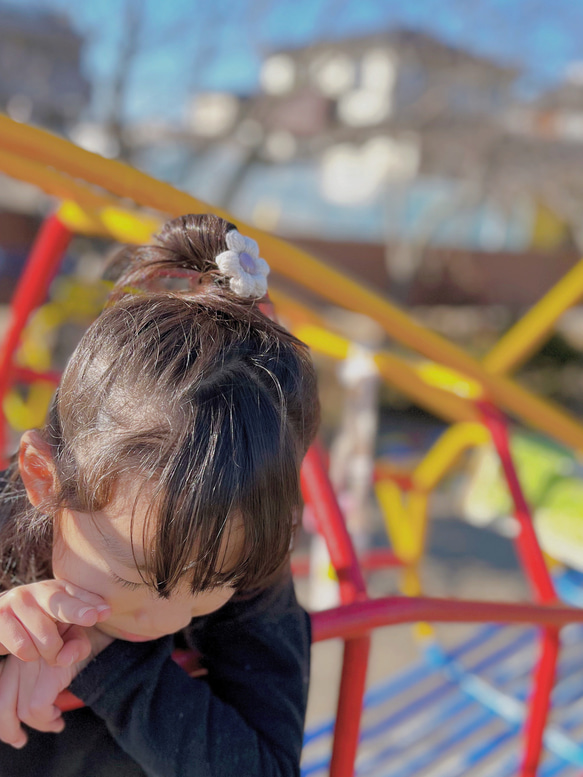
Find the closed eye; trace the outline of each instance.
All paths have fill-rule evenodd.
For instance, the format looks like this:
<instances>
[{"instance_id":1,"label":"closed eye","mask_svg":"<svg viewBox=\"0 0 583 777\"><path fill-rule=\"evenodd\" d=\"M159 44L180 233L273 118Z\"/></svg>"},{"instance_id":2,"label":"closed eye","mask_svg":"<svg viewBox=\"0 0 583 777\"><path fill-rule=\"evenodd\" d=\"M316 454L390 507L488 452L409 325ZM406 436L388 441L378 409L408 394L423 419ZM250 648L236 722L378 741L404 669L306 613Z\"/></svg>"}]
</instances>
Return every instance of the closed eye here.
<instances>
[{"instance_id":1,"label":"closed eye","mask_svg":"<svg viewBox=\"0 0 583 777\"><path fill-rule=\"evenodd\" d=\"M143 583L137 583L125 580L117 575L111 570L111 576L114 581L121 586L130 590L135 590L142 587Z\"/></svg>"}]
</instances>

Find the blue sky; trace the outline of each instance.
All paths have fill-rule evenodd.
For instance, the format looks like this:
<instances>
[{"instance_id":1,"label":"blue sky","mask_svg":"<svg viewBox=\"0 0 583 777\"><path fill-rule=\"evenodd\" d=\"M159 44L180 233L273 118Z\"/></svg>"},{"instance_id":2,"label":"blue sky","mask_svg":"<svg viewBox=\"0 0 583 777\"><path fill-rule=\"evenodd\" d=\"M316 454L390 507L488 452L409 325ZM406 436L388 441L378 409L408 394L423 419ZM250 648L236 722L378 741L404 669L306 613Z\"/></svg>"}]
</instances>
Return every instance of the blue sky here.
<instances>
[{"instance_id":1,"label":"blue sky","mask_svg":"<svg viewBox=\"0 0 583 777\"><path fill-rule=\"evenodd\" d=\"M505 63L516 65L526 71L520 83L526 95L560 79L569 63L583 55L579 42L583 25L583 3L575 0L316 0L142 0L143 16L140 51L130 72L127 107L130 118L162 116L174 119L180 116L187 94L198 88L223 88L246 93L256 89L260 59L266 52L277 47L300 46L324 38L339 38L403 26L422 29L450 42ZM95 112L101 111L107 93L106 86L117 61L120 40L124 33L123 16L124 0L18 0L17 7L37 7L66 12L78 30L88 37L83 69L94 85ZM0 0L0 4L11 5L10 0Z\"/></svg>"}]
</instances>

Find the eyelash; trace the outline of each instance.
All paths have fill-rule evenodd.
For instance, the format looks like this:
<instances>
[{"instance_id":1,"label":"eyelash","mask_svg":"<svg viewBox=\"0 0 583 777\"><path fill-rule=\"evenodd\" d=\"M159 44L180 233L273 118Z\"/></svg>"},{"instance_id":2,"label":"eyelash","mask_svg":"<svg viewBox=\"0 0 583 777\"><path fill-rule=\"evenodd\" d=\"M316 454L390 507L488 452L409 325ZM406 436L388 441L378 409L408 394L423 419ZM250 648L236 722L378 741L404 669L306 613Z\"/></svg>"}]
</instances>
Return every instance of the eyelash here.
<instances>
[{"instance_id":1,"label":"eyelash","mask_svg":"<svg viewBox=\"0 0 583 777\"><path fill-rule=\"evenodd\" d=\"M117 575L113 572L111 572L111 576L114 581L115 582L121 585L121 586L130 590L135 590L141 587L141 584L140 584L125 580Z\"/></svg>"}]
</instances>

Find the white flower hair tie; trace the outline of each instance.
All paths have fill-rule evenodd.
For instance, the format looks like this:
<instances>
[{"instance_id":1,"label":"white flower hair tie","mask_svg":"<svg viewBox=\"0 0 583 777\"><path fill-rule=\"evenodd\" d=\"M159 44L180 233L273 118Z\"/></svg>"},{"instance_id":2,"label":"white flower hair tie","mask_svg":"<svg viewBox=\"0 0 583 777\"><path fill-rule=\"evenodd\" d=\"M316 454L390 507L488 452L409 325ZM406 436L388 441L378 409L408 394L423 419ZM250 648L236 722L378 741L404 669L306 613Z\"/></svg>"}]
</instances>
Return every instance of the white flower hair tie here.
<instances>
[{"instance_id":1,"label":"white flower hair tie","mask_svg":"<svg viewBox=\"0 0 583 777\"><path fill-rule=\"evenodd\" d=\"M230 279L229 285L232 291L239 296L250 298L261 298L267 293L267 276L271 270L265 260L259 256L259 249L256 241L240 234L237 230L230 230L226 236L226 242L228 250L218 255L215 261L221 273Z\"/></svg>"}]
</instances>

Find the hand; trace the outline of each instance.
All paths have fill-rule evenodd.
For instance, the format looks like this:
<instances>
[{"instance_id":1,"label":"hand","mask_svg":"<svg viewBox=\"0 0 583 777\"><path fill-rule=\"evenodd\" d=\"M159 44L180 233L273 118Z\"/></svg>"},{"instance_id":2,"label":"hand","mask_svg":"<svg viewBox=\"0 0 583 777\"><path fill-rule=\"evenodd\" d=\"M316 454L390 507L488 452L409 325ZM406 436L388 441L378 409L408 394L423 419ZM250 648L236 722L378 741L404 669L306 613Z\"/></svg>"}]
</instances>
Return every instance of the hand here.
<instances>
[{"instance_id":1,"label":"hand","mask_svg":"<svg viewBox=\"0 0 583 777\"><path fill-rule=\"evenodd\" d=\"M69 685L75 673L74 667L51 667L42 659L25 662L11 655L0 664L0 740L19 749L26 744L28 736L20 723L24 723L40 731L57 733L63 730L65 724L60 711L53 703L59 692ZM77 626L71 626L71 637L77 636L73 630L83 631Z\"/></svg>"},{"instance_id":2,"label":"hand","mask_svg":"<svg viewBox=\"0 0 583 777\"><path fill-rule=\"evenodd\" d=\"M29 727L45 732L59 733L63 730L65 723L59 708L55 703L59 694L70 685L73 679L87 664L91 659L112 642L113 638L106 635L94 628L87 629L74 625L59 625L62 638L66 646L69 642L86 642L89 646L90 653L81 661L66 667L48 665L44 658L26 663L11 655L4 661L0 663L0 740L19 749L27 743L27 735L21 724L25 723Z\"/></svg>"},{"instance_id":3,"label":"hand","mask_svg":"<svg viewBox=\"0 0 583 777\"><path fill-rule=\"evenodd\" d=\"M69 666L88 656L90 647L87 639L72 637L65 644L59 632L57 622L90 627L110 616L110 607L101 597L62 580L46 580L12 589L0 594L0 656L9 653L24 661L35 661L42 657L49 665Z\"/></svg>"}]
</instances>

